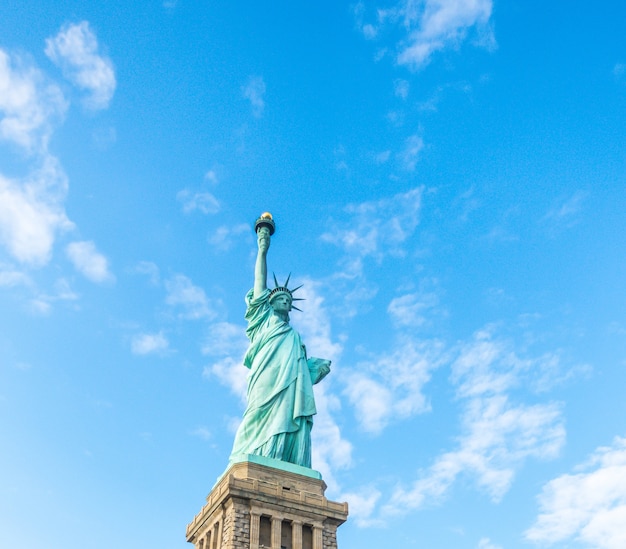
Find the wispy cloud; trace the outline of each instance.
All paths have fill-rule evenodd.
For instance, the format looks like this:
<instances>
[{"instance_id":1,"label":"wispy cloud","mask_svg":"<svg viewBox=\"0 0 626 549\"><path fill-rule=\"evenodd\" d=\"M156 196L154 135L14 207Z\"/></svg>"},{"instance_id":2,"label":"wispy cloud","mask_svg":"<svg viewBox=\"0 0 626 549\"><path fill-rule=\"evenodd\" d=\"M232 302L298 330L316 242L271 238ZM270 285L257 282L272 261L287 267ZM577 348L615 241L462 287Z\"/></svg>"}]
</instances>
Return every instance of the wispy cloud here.
<instances>
[{"instance_id":1,"label":"wispy cloud","mask_svg":"<svg viewBox=\"0 0 626 549\"><path fill-rule=\"evenodd\" d=\"M247 344L247 339L245 335L245 326L226 322L219 322L211 324L208 328L206 335L202 343L201 350L204 355L215 357L219 357L231 355L235 355L243 357Z\"/></svg>"},{"instance_id":2,"label":"wispy cloud","mask_svg":"<svg viewBox=\"0 0 626 549\"><path fill-rule=\"evenodd\" d=\"M213 185L217 185L219 181L216 169L211 169L206 172L206 173L204 177L204 180Z\"/></svg>"},{"instance_id":3,"label":"wispy cloud","mask_svg":"<svg viewBox=\"0 0 626 549\"><path fill-rule=\"evenodd\" d=\"M131 349L132 353L138 355L161 354L169 349L169 341L161 331L157 333L145 333L137 334L132 338L131 345Z\"/></svg>"},{"instance_id":4,"label":"wispy cloud","mask_svg":"<svg viewBox=\"0 0 626 549\"><path fill-rule=\"evenodd\" d=\"M0 121L0 137L4 140L17 145L30 153L46 151L48 141L53 129L53 122L62 118L67 108L67 104L58 86L47 81L42 72L29 63L17 56L11 58L8 53L0 49L0 112L2 117Z\"/></svg>"},{"instance_id":5,"label":"wispy cloud","mask_svg":"<svg viewBox=\"0 0 626 549\"><path fill-rule=\"evenodd\" d=\"M94 282L107 282L112 281L116 278L110 272L107 259L104 255L97 251L95 244L90 241L71 242L66 248L66 254L77 270L87 278Z\"/></svg>"},{"instance_id":6,"label":"wispy cloud","mask_svg":"<svg viewBox=\"0 0 626 549\"><path fill-rule=\"evenodd\" d=\"M569 228L573 226L579 221L584 202L588 194L582 190L578 190L570 196L562 199L556 202L545 215L542 221L549 223L552 228Z\"/></svg>"},{"instance_id":7,"label":"wispy cloud","mask_svg":"<svg viewBox=\"0 0 626 549\"><path fill-rule=\"evenodd\" d=\"M50 259L54 242L57 234L71 230L74 226L65 214L64 201L67 189L67 181L64 173L55 158L47 156L42 159L44 165L22 180L10 179L0 175L0 241L14 258L21 262L34 267L39 267L47 263Z\"/></svg>"},{"instance_id":8,"label":"wispy cloud","mask_svg":"<svg viewBox=\"0 0 626 549\"><path fill-rule=\"evenodd\" d=\"M436 52L449 48L457 48L473 31L474 43L480 47L493 48L496 44L490 24L493 6L492 0L401 0L394 7L375 10L375 18L370 22L366 21L366 12L363 2L359 2L354 9L356 25L365 37L370 40L383 37L383 30L390 25L399 28L406 35L397 45L398 52L396 60L399 65L406 65L413 69L419 69L427 65Z\"/></svg>"},{"instance_id":9,"label":"wispy cloud","mask_svg":"<svg viewBox=\"0 0 626 549\"><path fill-rule=\"evenodd\" d=\"M190 432L191 435L199 438L206 441L210 440L213 437L209 428L205 426L198 426Z\"/></svg>"},{"instance_id":10,"label":"wispy cloud","mask_svg":"<svg viewBox=\"0 0 626 549\"><path fill-rule=\"evenodd\" d=\"M214 376L225 386L229 388L232 393L237 396L242 404L246 403L247 381L247 376L248 372L243 365L243 353L241 358L235 358L235 355L231 356L226 356L214 361L203 369L203 378L210 379ZM238 420L242 419L239 415Z\"/></svg>"},{"instance_id":11,"label":"wispy cloud","mask_svg":"<svg viewBox=\"0 0 626 549\"><path fill-rule=\"evenodd\" d=\"M25 273L18 270L12 265L4 264L0 263L0 287L7 287L26 286L32 284L30 277Z\"/></svg>"},{"instance_id":12,"label":"wispy cloud","mask_svg":"<svg viewBox=\"0 0 626 549\"><path fill-rule=\"evenodd\" d=\"M45 315L50 312L53 303L64 302L72 302L77 300L79 296L74 292L69 283L65 278L59 278L54 283L52 292L38 293L35 297L31 299L29 304L32 312L41 315Z\"/></svg>"},{"instance_id":13,"label":"wispy cloud","mask_svg":"<svg viewBox=\"0 0 626 549\"><path fill-rule=\"evenodd\" d=\"M470 28L477 27L481 32L491 35L488 26L492 11L492 0L404 0L399 7L403 23L408 33L408 37L401 47L397 58L398 64L407 65L413 68L420 68L427 64L434 53L450 46L456 47L466 37Z\"/></svg>"},{"instance_id":14,"label":"wispy cloud","mask_svg":"<svg viewBox=\"0 0 626 549\"><path fill-rule=\"evenodd\" d=\"M508 490L518 469L528 458L549 459L557 456L566 439L560 404L554 403L527 405L511 401L510 390L521 382L522 373L532 369L535 364L533 360L519 358L511 347L504 341L495 339L488 329L477 333L472 341L460 347L458 356L452 365L452 381L456 387L457 397L464 403L461 424L462 433L458 438L456 449L442 453L410 488L399 487L383 510L384 514L399 514L442 500L460 475L473 478L479 488L487 492L494 501L499 501Z\"/></svg>"},{"instance_id":15,"label":"wispy cloud","mask_svg":"<svg viewBox=\"0 0 626 549\"><path fill-rule=\"evenodd\" d=\"M216 314L212 304L203 289L195 285L189 278L182 274L177 274L165 281L165 286L167 293L165 300L166 304L179 309L179 317L187 319L215 318Z\"/></svg>"},{"instance_id":16,"label":"wispy cloud","mask_svg":"<svg viewBox=\"0 0 626 549\"><path fill-rule=\"evenodd\" d=\"M243 97L249 100L252 108L252 112L255 117L260 118L263 114L265 107L265 100L264 98L266 90L266 84L261 76L251 76L246 85L242 87Z\"/></svg>"},{"instance_id":17,"label":"wispy cloud","mask_svg":"<svg viewBox=\"0 0 626 549\"><path fill-rule=\"evenodd\" d=\"M252 230L248 224L237 224L233 226L222 225L210 233L207 240L213 247L213 249L221 252L229 250L234 244L236 240L245 238L246 237L241 235L252 234Z\"/></svg>"},{"instance_id":18,"label":"wispy cloud","mask_svg":"<svg viewBox=\"0 0 626 549\"><path fill-rule=\"evenodd\" d=\"M418 187L382 200L349 205L346 209L349 218L343 223L331 223L332 228L321 236L324 241L338 246L345 251L344 271L347 275L355 276L361 273L363 260L367 257L373 257L380 261L387 255L404 255L403 245L413 233L418 225L423 191L423 187Z\"/></svg>"},{"instance_id":19,"label":"wispy cloud","mask_svg":"<svg viewBox=\"0 0 626 549\"><path fill-rule=\"evenodd\" d=\"M406 100L409 94L410 86L409 81L402 79L395 79L394 82L394 94L404 100Z\"/></svg>"},{"instance_id":20,"label":"wispy cloud","mask_svg":"<svg viewBox=\"0 0 626 549\"><path fill-rule=\"evenodd\" d=\"M411 337L404 335L398 337L393 351L385 353L368 362L361 363L344 374L347 379L345 393L355 410L356 419L363 430L373 434L379 434L389 423L429 411L430 405L424 393L424 387L429 380L434 370L441 365L443 359L441 343L434 341L419 341Z\"/></svg>"},{"instance_id":21,"label":"wispy cloud","mask_svg":"<svg viewBox=\"0 0 626 549\"><path fill-rule=\"evenodd\" d=\"M211 358L211 363L204 368L203 375L206 379L216 378L244 403L246 398L247 380L248 371L243 364L243 357L249 344L245 334L245 326L226 322L217 322L208 326L207 333L202 344L202 353Z\"/></svg>"},{"instance_id":22,"label":"wispy cloud","mask_svg":"<svg viewBox=\"0 0 626 549\"><path fill-rule=\"evenodd\" d=\"M503 548L499 545L494 544L489 538L481 538L477 546L477 549L501 549Z\"/></svg>"},{"instance_id":23,"label":"wispy cloud","mask_svg":"<svg viewBox=\"0 0 626 549\"><path fill-rule=\"evenodd\" d=\"M381 496L381 492L372 486L365 486L358 490L345 492L341 494L341 500L347 501L349 505L351 520L354 520L356 525L361 527L374 526L381 524L380 519L372 519L371 517Z\"/></svg>"},{"instance_id":24,"label":"wispy cloud","mask_svg":"<svg viewBox=\"0 0 626 549\"><path fill-rule=\"evenodd\" d=\"M57 234L72 229L73 225L65 213L64 202L68 187L67 178L57 159L48 153L48 142L53 130L55 121L60 120L65 112L66 104L58 87L47 82L43 74L35 67L16 57L12 58L0 49L0 138L22 149L32 162L32 171L23 178L10 178L0 174L0 242L15 259L32 267L40 267L50 260L53 245Z\"/></svg>"},{"instance_id":25,"label":"wispy cloud","mask_svg":"<svg viewBox=\"0 0 626 549\"><path fill-rule=\"evenodd\" d=\"M158 286L160 283L160 272L159 268L155 263L148 261L141 261L131 270L136 273L141 274L148 276L150 283L154 286Z\"/></svg>"},{"instance_id":26,"label":"wispy cloud","mask_svg":"<svg viewBox=\"0 0 626 549\"><path fill-rule=\"evenodd\" d=\"M386 150L379 153L378 153L374 156L374 160L376 164L385 164L389 159L391 155L391 151L390 150Z\"/></svg>"},{"instance_id":27,"label":"wispy cloud","mask_svg":"<svg viewBox=\"0 0 626 549\"><path fill-rule=\"evenodd\" d=\"M435 292L419 291L402 295L392 299L387 310L393 321L395 326L400 327L419 327L423 325L427 322L426 314L439 304L439 297Z\"/></svg>"},{"instance_id":28,"label":"wispy cloud","mask_svg":"<svg viewBox=\"0 0 626 549\"><path fill-rule=\"evenodd\" d=\"M100 54L98 41L86 20L76 24L66 24L55 37L47 39L45 53L50 59L62 69L63 75L77 87L90 93L85 102L86 106L92 109L102 109L108 107L109 103L113 96L116 86L116 80L113 65L109 58Z\"/></svg>"},{"instance_id":29,"label":"wispy cloud","mask_svg":"<svg viewBox=\"0 0 626 549\"><path fill-rule=\"evenodd\" d=\"M532 527L526 531L525 535L528 540L545 545L579 543L600 549L621 549L626 546L626 455L626 438L616 437L611 446L598 448L587 462L580 467L576 473L562 475L552 480L545 485L539 498L540 513Z\"/></svg>"},{"instance_id":30,"label":"wispy cloud","mask_svg":"<svg viewBox=\"0 0 626 549\"><path fill-rule=\"evenodd\" d=\"M197 210L205 214L216 214L220 209L220 203L214 195L208 192L194 192L188 189L183 189L177 193L177 200L183 204L183 213L190 213Z\"/></svg>"},{"instance_id":31,"label":"wispy cloud","mask_svg":"<svg viewBox=\"0 0 626 549\"><path fill-rule=\"evenodd\" d=\"M405 141L404 149L399 154L399 158L404 169L408 171L414 171L419 159L419 155L424 147L424 141L419 135L415 134L408 137Z\"/></svg>"},{"instance_id":32,"label":"wispy cloud","mask_svg":"<svg viewBox=\"0 0 626 549\"><path fill-rule=\"evenodd\" d=\"M356 25L359 30L363 35L366 39L371 40L377 37L378 32L378 28L374 24L365 22L365 7L362 1L354 5L353 9Z\"/></svg>"},{"instance_id":33,"label":"wispy cloud","mask_svg":"<svg viewBox=\"0 0 626 549\"><path fill-rule=\"evenodd\" d=\"M322 284L309 278L301 278L298 284L302 284L302 288L294 295L305 300L301 302L295 302L304 310L300 312L296 311L291 313L293 325L302 335L307 347L310 351L310 356L318 356L336 361L340 358L343 348L339 341L334 340L332 333L330 316L326 308L326 304L321 292Z\"/></svg>"},{"instance_id":34,"label":"wispy cloud","mask_svg":"<svg viewBox=\"0 0 626 549\"><path fill-rule=\"evenodd\" d=\"M56 240L62 234L73 230L75 226L66 214L64 204L69 187L67 178L59 160L49 152L48 144L55 128L62 120L68 105L58 86L50 81L32 62L0 50L0 139L22 150L27 171L26 175L9 177L0 173L0 243L12 257L27 268L41 268L51 260ZM102 282L115 279L108 270L107 259L97 251L93 242L73 242L66 247L66 254L77 270L93 281ZM71 26L47 43L47 53L60 62L69 54L71 63L80 59ZM35 296L30 301L32 310L39 314L47 314L53 302L75 300L77 295L69 289L63 290L58 283L54 293L43 293L34 286L30 289ZM81 28L85 33L89 30L86 22ZM71 57L72 51L79 57Z\"/></svg>"}]
</instances>

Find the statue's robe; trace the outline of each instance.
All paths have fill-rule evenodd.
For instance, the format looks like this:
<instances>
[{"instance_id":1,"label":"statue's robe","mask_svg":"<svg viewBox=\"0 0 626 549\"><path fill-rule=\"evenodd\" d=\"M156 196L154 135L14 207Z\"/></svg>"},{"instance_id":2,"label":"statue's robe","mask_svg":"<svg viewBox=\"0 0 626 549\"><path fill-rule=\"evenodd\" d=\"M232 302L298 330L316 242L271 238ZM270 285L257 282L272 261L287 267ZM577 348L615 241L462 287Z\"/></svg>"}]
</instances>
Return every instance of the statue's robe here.
<instances>
[{"instance_id":1,"label":"statue's robe","mask_svg":"<svg viewBox=\"0 0 626 549\"><path fill-rule=\"evenodd\" d=\"M244 359L244 365L250 369L248 378L247 407L235 438L230 460L248 453L282 460L306 467L311 467L311 439L312 417L316 412L313 390L313 384L321 380L329 371L330 361L312 358L308 359L299 334L285 321L275 314L269 302L270 291L266 290L255 299L251 289L246 296L247 309L245 318L248 322L246 333L251 343Z\"/></svg>"}]
</instances>

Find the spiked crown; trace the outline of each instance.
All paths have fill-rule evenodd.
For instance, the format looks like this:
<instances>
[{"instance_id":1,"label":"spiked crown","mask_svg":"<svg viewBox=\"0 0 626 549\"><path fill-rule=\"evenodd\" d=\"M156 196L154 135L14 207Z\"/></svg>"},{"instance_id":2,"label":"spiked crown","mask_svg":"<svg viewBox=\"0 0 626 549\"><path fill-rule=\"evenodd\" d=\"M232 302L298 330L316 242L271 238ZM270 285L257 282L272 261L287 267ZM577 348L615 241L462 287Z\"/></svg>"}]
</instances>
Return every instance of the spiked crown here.
<instances>
[{"instance_id":1,"label":"spiked crown","mask_svg":"<svg viewBox=\"0 0 626 549\"><path fill-rule=\"evenodd\" d=\"M276 275L273 273L275 288L270 291L269 301L271 302L274 298L281 294L285 294L289 296L292 302L291 308L300 311L302 310L293 305L293 301L299 301L304 299L302 298L294 298L292 294L303 286L301 285L292 289L288 289L288 284L290 279L291 273L287 278L287 279L283 285L280 285L277 280Z\"/></svg>"}]
</instances>

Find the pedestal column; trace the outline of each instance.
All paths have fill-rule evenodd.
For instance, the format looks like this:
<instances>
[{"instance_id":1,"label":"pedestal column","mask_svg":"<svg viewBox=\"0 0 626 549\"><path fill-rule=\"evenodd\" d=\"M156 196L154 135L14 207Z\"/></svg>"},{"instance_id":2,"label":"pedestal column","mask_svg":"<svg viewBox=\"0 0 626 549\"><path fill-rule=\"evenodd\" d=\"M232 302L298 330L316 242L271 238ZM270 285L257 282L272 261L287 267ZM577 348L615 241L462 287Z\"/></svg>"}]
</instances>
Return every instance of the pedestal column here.
<instances>
[{"instance_id":1,"label":"pedestal column","mask_svg":"<svg viewBox=\"0 0 626 549\"><path fill-rule=\"evenodd\" d=\"M298 521L294 520L292 523L292 545L293 549L302 549L302 528L303 524L302 521Z\"/></svg>"},{"instance_id":2,"label":"pedestal column","mask_svg":"<svg viewBox=\"0 0 626 549\"><path fill-rule=\"evenodd\" d=\"M271 549L281 549L281 535L282 519L278 517L272 517L271 538Z\"/></svg>"},{"instance_id":3,"label":"pedestal column","mask_svg":"<svg viewBox=\"0 0 626 549\"><path fill-rule=\"evenodd\" d=\"M323 527L317 524L313 524L313 549L323 549Z\"/></svg>"},{"instance_id":4,"label":"pedestal column","mask_svg":"<svg viewBox=\"0 0 626 549\"><path fill-rule=\"evenodd\" d=\"M259 542L260 520L260 514L252 512L250 514L250 549L259 549Z\"/></svg>"}]
</instances>

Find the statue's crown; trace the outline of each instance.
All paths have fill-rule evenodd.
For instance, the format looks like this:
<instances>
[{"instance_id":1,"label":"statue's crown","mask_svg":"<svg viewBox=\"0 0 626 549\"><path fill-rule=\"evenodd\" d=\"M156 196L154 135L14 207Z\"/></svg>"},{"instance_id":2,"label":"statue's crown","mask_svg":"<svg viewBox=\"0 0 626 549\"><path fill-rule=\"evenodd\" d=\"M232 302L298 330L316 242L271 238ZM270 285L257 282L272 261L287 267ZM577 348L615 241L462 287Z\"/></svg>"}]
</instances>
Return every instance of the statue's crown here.
<instances>
[{"instance_id":1,"label":"statue's crown","mask_svg":"<svg viewBox=\"0 0 626 549\"><path fill-rule=\"evenodd\" d=\"M283 285L280 285L277 280L276 275L273 273L275 288L270 291L269 300L270 302L275 297L281 294L285 294L289 296L292 302L291 308L300 311L302 310L293 305L293 301L299 300L303 300L303 298L294 298L292 294L303 286L301 285L293 289L289 289L288 285L291 274L290 273L287 279Z\"/></svg>"}]
</instances>

